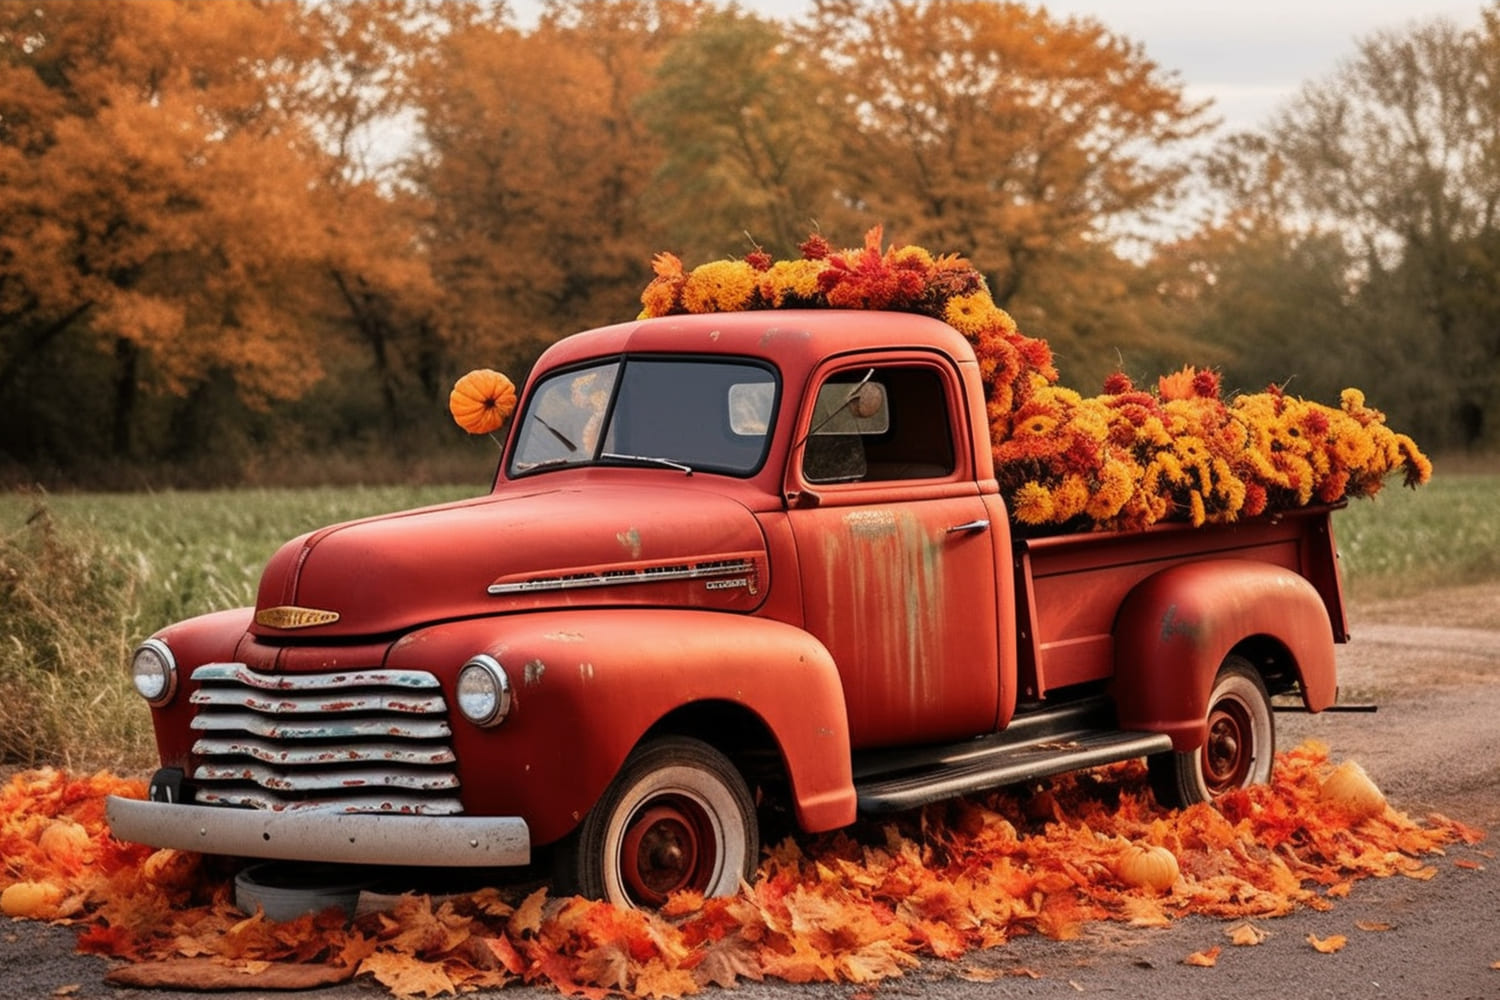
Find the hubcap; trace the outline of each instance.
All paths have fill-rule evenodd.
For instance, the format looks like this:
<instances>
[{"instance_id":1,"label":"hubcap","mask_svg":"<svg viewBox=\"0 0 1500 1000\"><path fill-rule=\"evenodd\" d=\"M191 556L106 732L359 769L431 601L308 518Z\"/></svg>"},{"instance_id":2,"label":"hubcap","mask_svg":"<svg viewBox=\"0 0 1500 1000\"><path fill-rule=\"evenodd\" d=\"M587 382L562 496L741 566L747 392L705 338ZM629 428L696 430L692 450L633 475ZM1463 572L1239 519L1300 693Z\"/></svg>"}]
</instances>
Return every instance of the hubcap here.
<instances>
[{"instance_id":1,"label":"hubcap","mask_svg":"<svg viewBox=\"0 0 1500 1000\"><path fill-rule=\"evenodd\" d=\"M1216 795L1245 785L1253 763L1254 755L1252 720L1246 707L1236 700L1226 699L1215 705L1208 718L1208 737L1203 750L1203 762L1204 780L1210 792Z\"/></svg>"},{"instance_id":2,"label":"hubcap","mask_svg":"<svg viewBox=\"0 0 1500 1000\"><path fill-rule=\"evenodd\" d=\"M701 892L707 889L711 873L715 844L708 818L702 807L688 799L675 797L650 802L636 813L626 831L622 847L621 867L627 889L637 903L648 906L660 906L672 892L689 889Z\"/></svg>"}]
</instances>

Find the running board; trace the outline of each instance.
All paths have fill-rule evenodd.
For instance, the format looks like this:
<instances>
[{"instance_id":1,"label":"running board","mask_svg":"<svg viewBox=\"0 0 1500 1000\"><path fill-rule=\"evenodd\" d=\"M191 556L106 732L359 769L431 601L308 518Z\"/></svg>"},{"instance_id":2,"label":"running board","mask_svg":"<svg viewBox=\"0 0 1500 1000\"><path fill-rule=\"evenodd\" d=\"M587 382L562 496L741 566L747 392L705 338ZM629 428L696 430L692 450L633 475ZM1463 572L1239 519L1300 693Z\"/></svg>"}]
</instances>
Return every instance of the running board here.
<instances>
[{"instance_id":1,"label":"running board","mask_svg":"<svg viewBox=\"0 0 1500 1000\"><path fill-rule=\"evenodd\" d=\"M894 812L961 795L1172 750L1170 737L1160 733L1122 731L1088 725L1108 715L1107 702L1091 701L1021 717L1009 729L990 736L951 745L878 752L856 758L854 778L860 811L870 813Z\"/></svg>"}]
</instances>

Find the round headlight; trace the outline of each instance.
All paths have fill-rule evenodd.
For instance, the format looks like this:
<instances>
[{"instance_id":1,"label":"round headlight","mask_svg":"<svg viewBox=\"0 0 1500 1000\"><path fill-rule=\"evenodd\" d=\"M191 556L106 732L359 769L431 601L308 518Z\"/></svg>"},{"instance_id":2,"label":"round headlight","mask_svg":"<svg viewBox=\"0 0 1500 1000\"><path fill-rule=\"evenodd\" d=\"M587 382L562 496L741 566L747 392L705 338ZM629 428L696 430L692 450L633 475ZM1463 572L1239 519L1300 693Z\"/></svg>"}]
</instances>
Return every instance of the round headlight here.
<instances>
[{"instance_id":1,"label":"round headlight","mask_svg":"<svg viewBox=\"0 0 1500 1000\"><path fill-rule=\"evenodd\" d=\"M159 706L170 700L175 691L177 678L177 666L173 655L165 643L156 639L148 639L137 648L132 659L132 675L135 688L146 701L154 706Z\"/></svg>"},{"instance_id":2,"label":"round headlight","mask_svg":"<svg viewBox=\"0 0 1500 1000\"><path fill-rule=\"evenodd\" d=\"M511 706L511 690L507 674L497 660L484 653L470 659L459 672L456 692L459 709L464 716L477 725L486 726L498 725L506 718Z\"/></svg>"}]
</instances>

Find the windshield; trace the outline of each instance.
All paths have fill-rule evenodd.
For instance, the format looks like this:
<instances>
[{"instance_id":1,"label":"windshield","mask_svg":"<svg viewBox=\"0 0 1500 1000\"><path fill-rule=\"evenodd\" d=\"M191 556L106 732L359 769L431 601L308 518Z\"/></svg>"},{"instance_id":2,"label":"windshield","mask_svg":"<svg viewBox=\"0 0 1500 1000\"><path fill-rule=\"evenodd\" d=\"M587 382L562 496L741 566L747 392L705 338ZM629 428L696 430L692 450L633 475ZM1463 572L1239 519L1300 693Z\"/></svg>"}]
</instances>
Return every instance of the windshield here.
<instances>
[{"instance_id":1,"label":"windshield","mask_svg":"<svg viewBox=\"0 0 1500 1000\"><path fill-rule=\"evenodd\" d=\"M747 475L760 468L769 438L776 397L776 373L755 362L695 359L624 358L566 371L547 377L532 394L520 424L508 472L513 476L548 468L588 464L636 464Z\"/></svg>"}]
</instances>

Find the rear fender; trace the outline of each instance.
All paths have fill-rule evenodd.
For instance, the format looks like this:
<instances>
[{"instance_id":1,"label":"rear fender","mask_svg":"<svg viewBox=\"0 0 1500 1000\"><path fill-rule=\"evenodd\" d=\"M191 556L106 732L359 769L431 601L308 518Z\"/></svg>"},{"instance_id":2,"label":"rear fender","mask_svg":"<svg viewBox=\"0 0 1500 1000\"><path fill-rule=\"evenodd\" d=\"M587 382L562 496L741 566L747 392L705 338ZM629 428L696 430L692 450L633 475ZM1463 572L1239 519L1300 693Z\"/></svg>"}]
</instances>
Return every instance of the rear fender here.
<instances>
[{"instance_id":1,"label":"rear fender","mask_svg":"<svg viewBox=\"0 0 1500 1000\"><path fill-rule=\"evenodd\" d=\"M474 654L489 653L505 667L512 687L513 706L505 722L487 729L470 724L454 707L451 713L464 805L470 813L524 816L538 845L553 841L569 833L594 805L633 748L654 725L677 709L700 704L729 705L755 716L772 736L786 770L799 825L812 832L852 823L855 813L846 709L839 677L829 652L806 632L778 621L716 612L654 609L591 610L538 613L451 623L416 631L394 644L386 664L391 667L427 669L441 676L450 705L457 705L453 689L459 667Z\"/></svg>"},{"instance_id":2,"label":"rear fender","mask_svg":"<svg viewBox=\"0 0 1500 1000\"><path fill-rule=\"evenodd\" d=\"M1331 705L1337 692L1333 629L1326 606L1314 586L1293 571L1269 563L1236 559L1214 559L1172 566L1140 582L1122 602L1114 628L1116 667L1113 691L1122 728L1168 733L1179 753L1194 750L1205 742L1208 701L1216 673L1228 654L1246 639L1271 639L1287 651L1307 708L1315 713Z\"/></svg>"}]
</instances>

